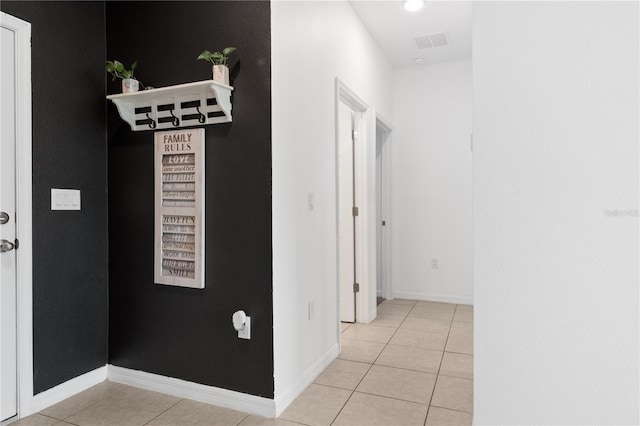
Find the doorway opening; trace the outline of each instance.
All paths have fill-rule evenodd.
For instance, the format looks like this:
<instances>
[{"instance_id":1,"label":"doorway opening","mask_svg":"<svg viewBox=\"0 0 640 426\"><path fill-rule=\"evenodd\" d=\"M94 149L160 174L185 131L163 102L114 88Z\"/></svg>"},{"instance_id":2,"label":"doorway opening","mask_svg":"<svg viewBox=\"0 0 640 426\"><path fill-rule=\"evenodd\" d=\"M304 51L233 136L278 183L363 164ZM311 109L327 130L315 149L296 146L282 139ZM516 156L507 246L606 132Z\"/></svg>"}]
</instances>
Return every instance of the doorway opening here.
<instances>
[{"instance_id":1,"label":"doorway opening","mask_svg":"<svg viewBox=\"0 0 640 426\"><path fill-rule=\"evenodd\" d=\"M376 303L375 284L376 280L375 257L375 168L375 119L375 113L368 105L341 81L336 77L335 95L336 151L337 236L338 290L338 322L368 322L375 318Z\"/></svg>"},{"instance_id":2,"label":"doorway opening","mask_svg":"<svg viewBox=\"0 0 640 426\"><path fill-rule=\"evenodd\" d=\"M376 298L377 266L376 257L377 238L376 179L376 112L342 82L336 78L335 116L336 130L336 186L337 202L336 221L337 225L338 303L339 308L337 322L360 322L367 323L376 318L377 311ZM383 128L392 128L385 124Z\"/></svg>"}]
</instances>

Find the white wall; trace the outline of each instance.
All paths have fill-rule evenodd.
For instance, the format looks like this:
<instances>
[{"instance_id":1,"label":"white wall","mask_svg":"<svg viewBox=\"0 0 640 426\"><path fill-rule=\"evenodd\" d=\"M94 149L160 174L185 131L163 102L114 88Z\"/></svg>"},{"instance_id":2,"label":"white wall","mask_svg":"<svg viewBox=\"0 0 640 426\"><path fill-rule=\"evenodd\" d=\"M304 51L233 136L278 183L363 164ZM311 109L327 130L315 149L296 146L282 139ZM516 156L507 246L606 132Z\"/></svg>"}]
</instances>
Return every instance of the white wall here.
<instances>
[{"instance_id":1,"label":"white wall","mask_svg":"<svg viewBox=\"0 0 640 426\"><path fill-rule=\"evenodd\" d=\"M392 209L393 285L395 297L473 304L472 243L472 191L470 142L472 110L472 72L471 61L461 61L394 70L394 126L392 148L393 200ZM431 258L438 258L439 269L431 269Z\"/></svg>"},{"instance_id":2,"label":"white wall","mask_svg":"<svg viewBox=\"0 0 640 426\"><path fill-rule=\"evenodd\" d=\"M639 424L639 400L638 183L639 43L637 2L474 2L474 158L475 387L474 424ZM619 216L608 215L617 208Z\"/></svg>"},{"instance_id":3,"label":"white wall","mask_svg":"<svg viewBox=\"0 0 640 426\"><path fill-rule=\"evenodd\" d=\"M309 2L275 1L272 5L272 104L273 206L273 264L275 395L277 410L281 409L300 392L326 362L335 356L339 339L337 305L336 195L335 78L339 78L367 103L391 120L391 91L392 73L391 68L347 2ZM308 321L307 308L309 299L315 302L315 319ZM311 212L306 205L308 192L315 193L315 209Z\"/></svg>"}]
</instances>

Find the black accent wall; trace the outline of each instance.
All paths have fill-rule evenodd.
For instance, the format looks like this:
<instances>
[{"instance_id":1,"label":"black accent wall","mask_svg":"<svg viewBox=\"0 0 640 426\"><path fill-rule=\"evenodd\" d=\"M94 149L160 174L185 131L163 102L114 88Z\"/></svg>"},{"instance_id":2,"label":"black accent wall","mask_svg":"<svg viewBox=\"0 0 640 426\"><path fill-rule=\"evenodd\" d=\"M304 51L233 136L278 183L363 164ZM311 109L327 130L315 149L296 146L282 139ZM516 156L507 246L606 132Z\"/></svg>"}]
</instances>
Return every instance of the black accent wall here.
<instances>
[{"instance_id":1,"label":"black accent wall","mask_svg":"<svg viewBox=\"0 0 640 426\"><path fill-rule=\"evenodd\" d=\"M105 365L107 359L108 307L107 195L107 149L105 141L105 73L104 69L105 47L105 8L103 2L49 2L1 1L0 10L32 23L33 177L33 320L34 392L39 393L79 375ZM81 189L82 211L50 211L50 191L51 187Z\"/></svg>"},{"instance_id":2,"label":"black accent wall","mask_svg":"<svg viewBox=\"0 0 640 426\"><path fill-rule=\"evenodd\" d=\"M271 204L270 4L265 1L189 2L106 2L108 60L118 59L128 65L138 59L136 75L144 84L159 87L211 78L211 64L195 59L205 49L215 51L231 45L239 48L231 57L233 96L233 123L205 126L206 222L206 246L205 289L191 289L154 284L153 269L154 237L154 198L153 131L132 132L127 124L120 119L114 106L109 103L107 117L109 156L108 178L109 190L109 363L116 365L265 397L273 399L273 346ZM231 315L241 308L252 318L252 340L240 340L232 326ZM108 93L120 93L120 81L107 83Z\"/></svg>"}]
</instances>

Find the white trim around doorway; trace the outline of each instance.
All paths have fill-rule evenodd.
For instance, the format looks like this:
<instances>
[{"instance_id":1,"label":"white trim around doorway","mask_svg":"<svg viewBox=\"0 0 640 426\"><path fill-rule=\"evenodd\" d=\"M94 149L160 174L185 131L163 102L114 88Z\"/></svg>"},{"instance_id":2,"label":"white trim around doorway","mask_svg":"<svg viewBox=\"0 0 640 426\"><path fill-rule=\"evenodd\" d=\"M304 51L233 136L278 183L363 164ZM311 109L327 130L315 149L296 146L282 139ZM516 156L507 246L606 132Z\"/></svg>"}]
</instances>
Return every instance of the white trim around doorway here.
<instances>
[{"instance_id":1,"label":"white trim around doorway","mask_svg":"<svg viewBox=\"0 0 640 426\"><path fill-rule=\"evenodd\" d=\"M352 90L337 77L335 83L336 139L336 147L339 140L337 115L340 101L355 111L362 114L362 139L360 155L360 163L364 167L358 183L361 195L361 204L359 208L362 217L362 221L359 244L363 249L360 254L360 261L359 275L361 283L360 291L356 296L356 301L358 308L356 314L356 322L367 323L375 319L377 313L376 304L376 231L375 184L375 138L376 116L375 110L371 108ZM339 266L338 266L337 285L337 316L336 321L338 340L340 335L340 287ZM336 211L336 236L338 236L338 226L339 222L338 211ZM337 264L340 265L340 250L337 246ZM336 198L339 194L338 181L336 175ZM336 148L336 165L338 160Z\"/></svg>"},{"instance_id":2,"label":"white trim around doorway","mask_svg":"<svg viewBox=\"0 0 640 426\"><path fill-rule=\"evenodd\" d=\"M18 340L17 344L18 356L18 417L22 418L32 414L33 396L33 346L32 323L32 134L31 89L31 24L2 12L0 16L2 26L14 31L16 39L16 186L16 209L20 217L16 222L16 236L20 244L17 253L17 329Z\"/></svg>"},{"instance_id":3,"label":"white trim around doorway","mask_svg":"<svg viewBox=\"0 0 640 426\"><path fill-rule=\"evenodd\" d=\"M392 174L392 150L388 146L385 152L386 158L382 172L383 185L387 188L389 194L383 195L384 204L382 213L383 217L376 217L376 226L379 226L379 221L384 219L386 223L386 244L382 248L383 252L382 256L383 266L383 283L381 296L385 299L395 299L393 287L392 253L391 246L393 225L392 214L392 182L391 178ZM376 114L376 134L380 128L386 135L385 145L392 143L391 138L393 127L390 121L389 121L379 114Z\"/></svg>"}]
</instances>

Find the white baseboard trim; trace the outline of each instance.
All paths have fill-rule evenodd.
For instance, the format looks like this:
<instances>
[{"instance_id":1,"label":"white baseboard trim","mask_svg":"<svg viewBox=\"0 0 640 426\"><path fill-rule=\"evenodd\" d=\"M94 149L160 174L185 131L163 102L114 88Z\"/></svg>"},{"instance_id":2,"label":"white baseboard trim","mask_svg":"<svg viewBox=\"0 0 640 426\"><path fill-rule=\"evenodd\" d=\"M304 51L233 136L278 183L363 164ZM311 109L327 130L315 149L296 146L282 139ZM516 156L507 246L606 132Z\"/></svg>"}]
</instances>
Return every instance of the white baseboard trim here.
<instances>
[{"instance_id":1,"label":"white baseboard trim","mask_svg":"<svg viewBox=\"0 0 640 426\"><path fill-rule=\"evenodd\" d=\"M146 372L109 365L101 367L65 382L57 386L34 396L30 403L28 412L20 412L22 417L38 412L58 403L106 380L189 399L272 418L277 417L313 382L322 371L336 359L339 354L339 344L335 344L311 366L306 370L296 383L274 400L229 390L168 377Z\"/></svg>"},{"instance_id":2,"label":"white baseboard trim","mask_svg":"<svg viewBox=\"0 0 640 426\"><path fill-rule=\"evenodd\" d=\"M61 384L40 393L34 396L29 408L31 413L21 412L21 418L26 416L40 411L64 400L104 381L107 379L107 367L103 366L67 381Z\"/></svg>"},{"instance_id":3,"label":"white baseboard trim","mask_svg":"<svg viewBox=\"0 0 640 426\"><path fill-rule=\"evenodd\" d=\"M336 359L340 352L339 344L336 343L323 355L305 371L295 383L288 389L281 393L278 393L276 388L275 407L276 407L275 414L276 417L280 415L332 362Z\"/></svg>"},{"instance_id":4,"label":"white baseboard trim","mask_svg":"<svg viewBox=\"0 0 640 426\"><path fill-rule=\"evenodd\" d=\"M179 397L190 399L209 404L273 418L276 414L274 400L216 387L196 383L146 372L124 368L108 364L107 378L111 381Z\"/></svg>"},{"instance_id":5,"label":"white baseboard trim","mask_svg":"<svg viewBox=\"0 0 640 426\"><path fill-rule=\"evenodd\" d=\"M474 305L473 297L464 297L448 295L405 292L396 290L394 293L395 298L414 300L418 300L440 302L448 303L461 304Z\"/></svg>"}]
</instances>

